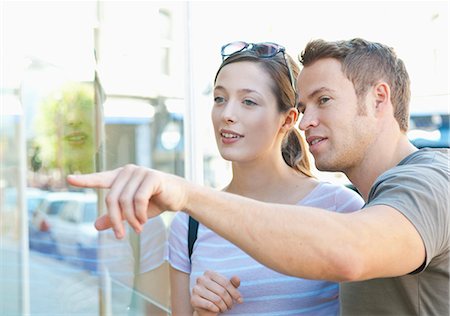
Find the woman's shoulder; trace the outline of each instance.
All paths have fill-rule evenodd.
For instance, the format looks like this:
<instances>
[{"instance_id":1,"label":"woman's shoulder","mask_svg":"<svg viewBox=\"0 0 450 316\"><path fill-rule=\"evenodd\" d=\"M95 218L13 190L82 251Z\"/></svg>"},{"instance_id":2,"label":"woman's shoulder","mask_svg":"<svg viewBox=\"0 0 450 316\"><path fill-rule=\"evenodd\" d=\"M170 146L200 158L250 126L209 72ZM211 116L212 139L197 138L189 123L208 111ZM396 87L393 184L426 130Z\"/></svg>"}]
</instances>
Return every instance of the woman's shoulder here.
<instances>
[{"instance_id":1,"label":"woman's shoulder","mask_svg":"<svg viewBox=\"0 0 450 316\"><path fill-rule=\"evenodd\" d=\"M319 192L332 192L345 194L354 195L359 195L356 191L350 188L350 187L340 183L334 183L327 181L318 181L317 186L314 188Z\"/></svg>"},{"instance_id":2,"label":"woman's shoulder","mask_svg":"<svg viewBox=\"0 0 450 316\"><path fill-rule=\"evenodd\" d=\"M333 183L325 181L319 181L315 188L310 192L307 197L300 202L303 204L317 204L316 206L332 210L352 211L360 209L364 204L363 200L359 193L349 188L342 184Z\"/></svg>"},{"instance_id":3,"label":"woman's shoulder","mask_svg":"<svg viewBox=\"0 0 450 316\"><path fill-rule=\"evenodd\" d=\"M181 211L180 211L176 213L171 222L170 227L171 230L187 230L189 218L189 215Z\"/></svg>"}]
</instances>

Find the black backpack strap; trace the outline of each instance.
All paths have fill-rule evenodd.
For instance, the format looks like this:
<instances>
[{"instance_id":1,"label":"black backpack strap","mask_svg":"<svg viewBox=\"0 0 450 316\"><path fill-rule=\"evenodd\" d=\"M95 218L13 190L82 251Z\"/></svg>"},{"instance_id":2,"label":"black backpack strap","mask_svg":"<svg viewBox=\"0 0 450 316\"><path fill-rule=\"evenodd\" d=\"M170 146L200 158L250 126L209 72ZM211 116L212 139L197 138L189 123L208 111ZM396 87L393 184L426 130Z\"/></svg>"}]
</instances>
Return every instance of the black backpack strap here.
<instances>
[{"instance_id":1,"label":"black backpack strap","mask_svg":"<svg viewBox=\"0 0 450 316\"><path fill-rule=\"evenodd\" d=\"M197 220L196 220L190 216L189 216L188 235L188 246L189 260L191 260L192 253L193 251L193 247L196 240L197 239L198 227L199 224Z\"/></svg>"}]
</instances>

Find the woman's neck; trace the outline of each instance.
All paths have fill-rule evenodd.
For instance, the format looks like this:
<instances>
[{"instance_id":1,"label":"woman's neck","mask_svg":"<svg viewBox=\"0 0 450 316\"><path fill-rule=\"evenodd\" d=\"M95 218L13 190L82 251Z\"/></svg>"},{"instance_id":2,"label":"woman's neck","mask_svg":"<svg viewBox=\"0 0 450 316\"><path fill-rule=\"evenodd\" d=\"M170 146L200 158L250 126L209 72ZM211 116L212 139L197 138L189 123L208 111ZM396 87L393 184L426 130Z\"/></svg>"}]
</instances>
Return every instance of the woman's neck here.
<instances>
[{"instance_id":1,"label":"woman's neck","mask_svg":"<svg viewBox=\"0 0 450 316\"><path fill-rule=\"evenodd\" d=\"M233 176L231 181L228 186L223 190L237 194L262 201L281 203L296 203L296 201L307 193L316 185L316 181L298 172L286 164L280 154L279 159L275 159L262 161L255 161L244 163L232 162L232 168Z\"/></svg>"}]
</instances>

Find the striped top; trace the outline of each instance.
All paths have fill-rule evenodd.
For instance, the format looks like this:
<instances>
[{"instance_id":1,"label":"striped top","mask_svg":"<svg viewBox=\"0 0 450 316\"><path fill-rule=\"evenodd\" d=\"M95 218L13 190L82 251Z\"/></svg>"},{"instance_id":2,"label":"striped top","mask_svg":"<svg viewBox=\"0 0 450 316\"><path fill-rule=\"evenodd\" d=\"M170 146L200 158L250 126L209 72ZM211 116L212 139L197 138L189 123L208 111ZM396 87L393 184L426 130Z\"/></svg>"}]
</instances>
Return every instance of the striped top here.
<instances>
[{"instance_id":1,"label":"striped top","mask_svg":"<svg viewBox=\"0 0 450 316\"><path fill-rule=\"evenodd\" d=\"M192 267L189 261L187 241L188 227L188 215L180 211L175 217L171 225L169 240L169 260L172 267L180 271L190 274L190 290L196 283L196 279L207 270L212 270L228 277L235 275L240 276L241 284L239 288L244 300L244 304L235 304L232 309L224 314L240 315L337 315L339 311L338 293L339 289L337 283L304 279L283 275L260 264L234 245L201 224L199 225L198 238L194 245L192 257ZM364 205L362 198L355 192L343 186L322 182L297 204L326 209L330 211L347 212L358 210Z\"/></svg>"}]
</instances>

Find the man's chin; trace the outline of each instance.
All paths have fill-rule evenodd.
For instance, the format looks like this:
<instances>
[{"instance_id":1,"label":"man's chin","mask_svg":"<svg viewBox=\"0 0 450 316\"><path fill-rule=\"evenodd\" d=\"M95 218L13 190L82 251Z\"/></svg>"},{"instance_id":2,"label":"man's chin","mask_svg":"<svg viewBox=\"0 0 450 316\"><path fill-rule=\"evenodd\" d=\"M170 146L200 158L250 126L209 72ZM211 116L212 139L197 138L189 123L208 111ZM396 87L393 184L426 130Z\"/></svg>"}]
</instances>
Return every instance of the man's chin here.
<instances>
[{"instance_id":1,"label":"man's chin","mask_svg":"<svg viewBox=\"0 0 450 316\"><path fill-rule=\"evenodd\" d=\"M333 172L340 171L340 170L336 165L329 161L323 162L325 161L315 160L315 164L316 168L320 171L327 172Z\"/></svg>"}]
</instances>

